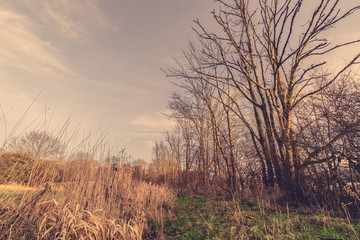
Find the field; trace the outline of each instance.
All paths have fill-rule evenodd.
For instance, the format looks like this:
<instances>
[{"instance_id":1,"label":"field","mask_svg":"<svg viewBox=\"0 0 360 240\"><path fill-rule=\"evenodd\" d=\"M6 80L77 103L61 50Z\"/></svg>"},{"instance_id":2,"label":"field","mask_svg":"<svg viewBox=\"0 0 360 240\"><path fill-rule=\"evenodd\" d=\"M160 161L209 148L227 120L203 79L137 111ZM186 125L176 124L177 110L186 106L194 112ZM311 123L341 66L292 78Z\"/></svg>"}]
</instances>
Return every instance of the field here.
<instances>
[{"instance_id":1,"label":"field","mask_svg":"<svg viewBox=\"0 0 360 240\"><path fill-rule=\"evenodd\" d=\"M289 206L264 198L226 198L209 194L186 193L164 185L147 183L134 177L134 168L130 166L97 163L90 161L33 161L29 156L16 153L4 153L1 158L0 212L1 234L0 239L317 239L321 238L346 239L359 239L360 222L349 217L342 218L331 212L319 209L315 211L309 208ZM19 174L20 170L27 174Z\"/></svg>"}]
</instances>

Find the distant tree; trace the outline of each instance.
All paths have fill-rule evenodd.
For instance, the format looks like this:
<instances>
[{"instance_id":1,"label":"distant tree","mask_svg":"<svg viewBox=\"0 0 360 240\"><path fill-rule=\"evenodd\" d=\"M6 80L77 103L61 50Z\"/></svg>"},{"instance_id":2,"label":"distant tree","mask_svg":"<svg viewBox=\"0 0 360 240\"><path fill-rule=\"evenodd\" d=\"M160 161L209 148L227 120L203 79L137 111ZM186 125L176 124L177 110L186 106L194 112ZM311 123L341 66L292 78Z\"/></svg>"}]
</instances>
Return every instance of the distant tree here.
<instances>
[{"instance_id":1,"label":"distant tree","mask_svg":"<svg viewBox=\"0 0 360 240\"><path fill-rule=\"evenodd\" d=\"M149 163L143 159L139 158L134 160L131 162L132 167L133 166L140 166L145 167L149 165Z\"/></svg>"},{"instance_id":2,"label":"distant tree","mask_svg":"<svg viewBox=\"0 0 360 240\"><path fill-rule=\"evenodd\" d=\"M60 156L64 153L65 149L65 145L59 137L53 136L49 133L45 131L33 130L25 133L21 136L13 139L9 146L12 150L17 151L28 153L37 158L55 158Z\"/></svg>"},{"instance_id":3,"label":"distant tree","mask_svg":"<svg viewBox=\"0 0 360 240\"><path fill-rule=\"evenodd\" d=\"M132 157L126 152L126 148L122 148L117 154L113 155L109 155L105 160L106 163L116 163L127 164L131 163L132 159Z\"/></svg>"}]
</instances>

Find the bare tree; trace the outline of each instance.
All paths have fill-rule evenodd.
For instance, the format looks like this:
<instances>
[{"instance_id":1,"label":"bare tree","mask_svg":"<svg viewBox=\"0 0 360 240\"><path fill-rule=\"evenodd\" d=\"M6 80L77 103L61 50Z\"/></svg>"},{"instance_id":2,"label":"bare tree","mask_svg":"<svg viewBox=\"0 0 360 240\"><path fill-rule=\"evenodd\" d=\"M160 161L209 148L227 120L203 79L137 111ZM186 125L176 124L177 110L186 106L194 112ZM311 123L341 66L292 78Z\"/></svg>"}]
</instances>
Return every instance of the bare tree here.
<instances>
[{"instance_id":1,"label":"bare tree","mask_svg":"<svg viewBox=\"0 0 360 240\"><path fill-rule=\"evenodd\" d=\"M316 193L316 189L320 187L327 194L322 194L323 197L332 198L332 202L339 203L350 196L348 195L357 196L354 201L359 203L359 187L360 179L359 156L360 144L359 140L360 132L360 93L358 83L358 76L349 72L341 77L337 82L319 94L313 96L304 102L302 111L306 111L307 117L298 122L303 126L310 125L299 141L302 149L306 149L311 152L322 147L336 138L336 140L314 158L317 164L315 166L309 165L303 165L307 172L310 167L313 177L312 191ZM315 124L309 124L315 120Z\"/></svg>"},{"instance_id":2,"label":"bare tree","mask_svg":"<svg viewBox=\"0 0 360 240\"><path fill-rule=\"evenodd\" d=\"M126 148L122 148L121 150L116 153L118 154L112 155L111 156L109 151L107 158L105 160L106 163L119 164L130 164L133 159L132 160L132 156L127 153Z\"/></svg>"},{"instance_id":3,"label":"bare tree","mask_svg":"<svg viewBox=\"0 0 360 240\"><path fill-rule=\"evenodd\" d=\"M202 103L202 100L198 96L190 100L180 96L181 95L174 94L170 103L170 108L175 111L171 117L178 119L182 129L188 131L184 134L191 134L191 138L195 143L195 149L189 146L188 153L187 152L188 161L186 166L187 172L190 170L190 164L197 164L196 168L201 176L204 185L209 185L210 174L209 163L210 155L208 146L209 144L209 133L207 112ZM193 129L190 133L189 128ZM186 136L189 140L190 136ZM191 144L188 141L187 144ZM192 149L195 152L191 152ZM187 126L183 125L186 124Z\"/></svg>"},{"instance_id":4,"label":"bare tree","mask_svg":"<svg viewBox=\"0 0 360 240\"><path fill-rule=\"evenodd\" d=\"M39 158L53 158L58 157L64 154L65 149L65 145L60 138L53 136L49 132L41 131L34 130L29 132L24 133L23 136L18 137L13 139L9 146L12 150L19 151L29 153L34 157Z\"/></svg>"},{"instance_id":5,"label":"bare tree","mask_svg":"<svg viewBox=\"0 0 360 240\"><path fill-rule=\"evenodd\" d=\"M213 12L214 19L220 29L218 32L209 32L197 19L195 29L199 42L190 46L189 51L185 53L185 62L179 63L179 68L168 71L168 76L185 79L184 85L188 86L194 82L203 82L212 86L218 90L217 100L240 120L249 133L262 168L263 183L267 186L278 185L289 198L302 201L306 199L306 169L327 160L317 158L349 131L349 128L345 128L312 150L302 148L299 142L308 128L317 123L317 119L307 125L299 126L298 121L302 116L295 114L298 107L307 99L325 90L335 82L352 66L357 63L360 53L351 58L341 69L331 73L319 70L326 66L326 55L349 45L359 44L360 40L356 39L333 45L326 37L326 32L359 10L359 5L342 12L339 0L319 0L312 4L311 15L308 14L310 5L305 8L303 0L261 0L254 2L243 0L217 0L220 9ZM310 17L302 20L305 15Z\"/></svg>"}]
</instances>

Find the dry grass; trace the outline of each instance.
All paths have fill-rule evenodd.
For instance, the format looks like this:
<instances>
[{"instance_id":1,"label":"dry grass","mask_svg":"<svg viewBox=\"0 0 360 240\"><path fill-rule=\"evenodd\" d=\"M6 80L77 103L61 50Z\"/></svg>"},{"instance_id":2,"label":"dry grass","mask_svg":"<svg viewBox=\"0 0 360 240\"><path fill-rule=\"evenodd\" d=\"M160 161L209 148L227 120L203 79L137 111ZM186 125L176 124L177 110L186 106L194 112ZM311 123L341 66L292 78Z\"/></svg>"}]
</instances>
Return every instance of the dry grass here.
<instances>
[{"instance_id":1,"label":"dry grass","mask_svg":"<svg viewBox=\"0 0 360 240\"><path fill-rule=\"evenodd\" d=\"M89 161L62 162L34 161L31 170L29 167L28 175L24 175L20 178L11 177L11 174L7 174L5 179L0 179L4 183L10 183L9 179L19 184L4 185L0 190L0 239L141 239L145 235L150 236L155 234L150 226L160 226L159 232L163 228L164 216L164 207L171 209L174 202L174 194L165 186L158 186L134 180L131 175L132 168L118 165L102 165ZM18 164L14 161L14 165L7 167L16 169ZM14 192L18 194L16 198L10 193ZM24 187L21 183L28 185L33 187Z\"/></svg>"},{"instance_id":2,"label":"dry grass","mask_svg":"<svg viewBox=\"0 0 360 240\"><path fill-rule=\"evenodd\" d=\"M4 194L19 193L23 194L24 193L31 191L37 191L38 189L34 187L31 187L18 184L14 183L12 184L0 184L0 193Z\"/></svg>"}]
</instances>

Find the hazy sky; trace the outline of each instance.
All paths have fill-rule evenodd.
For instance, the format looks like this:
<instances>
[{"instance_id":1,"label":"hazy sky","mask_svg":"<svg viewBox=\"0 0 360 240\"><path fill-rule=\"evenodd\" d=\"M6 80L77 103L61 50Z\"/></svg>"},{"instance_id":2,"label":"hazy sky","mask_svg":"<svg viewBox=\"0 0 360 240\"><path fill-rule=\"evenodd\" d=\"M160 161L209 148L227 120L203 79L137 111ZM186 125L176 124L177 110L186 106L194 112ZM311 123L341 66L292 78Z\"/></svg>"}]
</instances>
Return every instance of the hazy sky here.
<instances>
[{"instance_id":1,"label":"hazy sky","mask_svg":"<svg viewBox=\"0 0 360 240\"><path fill-rule=\"evenodd\" d=\"M173 57L180 56L181 51L194 36L191 30L192 20L198 18L209 25L211 11L213 7L211 0L58 0L54 1L38 0L0 0L0 90L0 103L6 115L8 133L37 95L41 92L22 126L23 128L40 116L29 129L46 120L43 111L48 111L47 120L53 111L52 123L55 127L58 122L63 122L76 111L72 118L75 123L81 121L79 127L85 130L93 130L101 126L109 130L109 140L121 147L125 147L133 157L150 160L152 147L155 140L162 138L162 133L172 124L160 113L166 111L168 98L174 89L160 69L173 64ZM337 37L344 38L350 35L360 37L358 24L348 24L339 29ZM3 135L5 127L2 120L0 128ZM350 5L357 1L348 0L344 3Z\"/></svg>"}]
</instances>

